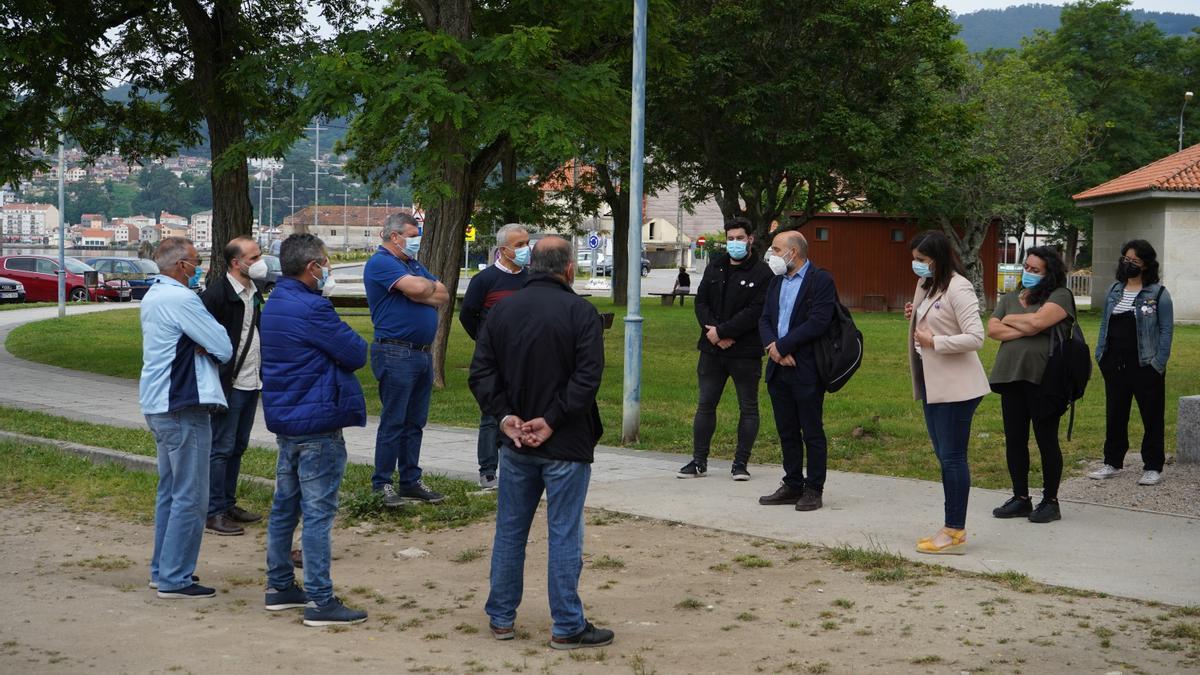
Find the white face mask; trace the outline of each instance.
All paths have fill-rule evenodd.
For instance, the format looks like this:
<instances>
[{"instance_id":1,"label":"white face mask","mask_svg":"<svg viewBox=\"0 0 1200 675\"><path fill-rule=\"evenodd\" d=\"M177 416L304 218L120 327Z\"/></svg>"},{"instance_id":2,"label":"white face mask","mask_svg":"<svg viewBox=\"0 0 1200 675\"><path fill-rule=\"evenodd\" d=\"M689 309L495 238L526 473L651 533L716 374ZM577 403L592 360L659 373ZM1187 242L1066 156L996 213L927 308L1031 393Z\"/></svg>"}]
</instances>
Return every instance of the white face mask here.
<instances>
[{"instance_id":1,"label":"white face mask","mask_svg":"<svg viewBox=\"0 0 1200 675\"><path fill-rule=\"evenodd\" d=\"M260 258L260 259L248 267L247 272L249 278L259 280L264 279L267 277L269 269L266 261Z\"/></svg>"},{"instance_id":2,"label":"white face mask","mask_svg":"<svg viewBox=\"0 0 1200 675\"><path fill-rule=\"evenodd\" d=\"M786 259L780 256L772 254L768 254L766 261L773 274L778 275L784 275L787 271L788 267Z\"/></svg>"}]
</instances>

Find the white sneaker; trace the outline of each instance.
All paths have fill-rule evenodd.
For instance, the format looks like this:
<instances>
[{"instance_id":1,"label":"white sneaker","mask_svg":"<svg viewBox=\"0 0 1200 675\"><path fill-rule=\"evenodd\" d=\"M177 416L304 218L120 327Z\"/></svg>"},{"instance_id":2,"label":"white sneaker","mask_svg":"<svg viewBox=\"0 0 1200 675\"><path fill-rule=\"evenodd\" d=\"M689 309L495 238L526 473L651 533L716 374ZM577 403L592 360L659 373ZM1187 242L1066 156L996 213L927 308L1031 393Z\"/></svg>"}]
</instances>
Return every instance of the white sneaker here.
<instances>
[{"instance_id":1,"label":"white sneaker","mask_svg":"<svg viewBox=\"0 0 1200 675\"><path fill-rule=\"evenodd\" d=\"M1121 469L1118 469L1108 464L1104 464L1100 469L1088 473L1087 476L1092 479L1099 480L1108 479L1114 477L1120 473Z\"/></svg>"},{"instance_id":2,"label":"white sneaker","mask_svg":"<svg viewBox=\"0 0 1200 675\"><path fill-rule=\"evenodd\" d=\"M1162 476L1160 472L1151 470L1145 471L1138 483L1139 485L1146 486L1151 486L1159 484L1162 480Z\"/></svg>"}]
</instances>

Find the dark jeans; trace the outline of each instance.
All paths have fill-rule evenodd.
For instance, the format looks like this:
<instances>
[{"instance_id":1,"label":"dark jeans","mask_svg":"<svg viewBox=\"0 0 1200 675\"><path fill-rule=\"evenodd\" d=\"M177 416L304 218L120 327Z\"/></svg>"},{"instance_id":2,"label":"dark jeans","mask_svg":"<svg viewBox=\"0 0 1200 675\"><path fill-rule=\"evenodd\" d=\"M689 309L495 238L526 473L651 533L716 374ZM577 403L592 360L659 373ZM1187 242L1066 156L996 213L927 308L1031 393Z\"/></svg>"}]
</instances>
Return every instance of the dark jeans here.
<instances>
[{"instance_id":1,"label":"dark jeans","mask_svg":"<svg viewBox=\"0 0 1200 675\"><path fill-rule=\"evenodd\" d=\"M398 484L402 487L414 487L422 477L419 461L423 430L427 420L432 388L432 362L430 353L412 350L401 346L375 342L370 353L372 370L379 383L379 391L382 407L375 448L375 472L372 478L372 485L376 490L392 482L394 473L398 473Z\"/></svg>"},{"instance_id":2,"label":"dark jeans","mask_svg":"<svg viewBox=\"0 0 1200 675\"><path fill-rule=\"evenodd\" d=\"M794 488L822 492L826 478L827 456L827 443L822 420L824 390L817 384L800 384L780 375L768 382L768 392L772 400L775 421L781 444L785 476L782 482ZM806 479L803 469L806 459L808 467Z\"/></svg>"},{"instance_id":3,"label":"dark jeans","mask_svg":"<svg viewBox=\"0 0 1200 675\"><path fill-rule=\"evenodd\" d=\"M716 427L716 410L728 380L732 378L738 399L739 417L737 432L737 445L734 456L734 463L748 463L759 427L758 389L762 368L761 358L733 358L701 352L699 358L697 369L699 387L699 400L693 423L694 460L706 464L710 449L710 443Z\"/></svg>"},{"instance_id":4,"label":"dark jeans","mask_svg":"<svg viewBox=\"0 0 1200 675\"><path fill-rule=\"evenodd\" d=\"M1043 476L1043 494L1045 499L1057 501L1057 491L1061 480L1063 461L1058 435L1061 414L1038 419L1034 417L1037 386L1027 382L1011 383L1001 394L1002 417L1005 436L1007 465L1013 485L1014 496L1029 497L1028 475L1030 470L1029 435L1031 424L1041 457Z\"/></svg>"},{"instance_id":5,"label":"dark jeans","mask_svg":"<svg viewBox=\"0 0 1200 675\"><path fill-rule=\"evenodd\" d=\"M924 413L928 432L936 455L940 463L944 493L945 526L954 529L964 529L970 488L970 476L967 456L973 416L981 400L981 397L965 401L929 404L924 403Z\"/></svg>"},{"instance_id":6,"label":"dark jeans","mask_svg":"<svg viewBox=\"0 0 1200 675\"><path fill-rule=\"evenodd\" d=\"M1137 367L1106 367L1102 361L1101 370L1104 378L1106 398L1106 434L1104 448L1104 462L1116 468L1123 468L1124 458L1129 447L1128 426L1132 401L1136 399L1144 430L1141 445L1143 470L1162 472L1165 461L1164 436L1165 376L1149 365Z\"/></svg>"},{"instance_id":7,"label":"dark jeans","mask_svg":"<svg viewBox=\"0 0 1200 675\"><path fill-rule=\"evenodd\" d=\"M496 475L499 461L499 420L483 412L480 419L477 443L477 457L480 475Z\"/></svg>"},{"instance_id":8,"label":"dark jeans","mask_svg":"<svg viewBox=\"0 0 1200 675\"><path fill-rule=\"evenodd\" d=\"M303 516L302 546L303 554L304 588L310 601L325 605L333 596L331 573L331 530L338 509L339 493L347 459L347 453L341 430L330 433L295 437L277 436L279 450L274 498L268 523L267 544L267 576L270 587L281 591L294 584L295 574L291 556L294 530Z\"/></svg>"},{"instance_id":9,"label":"dark jeans","mask_svg":"<svg viewBox=\"0 0 1200 675\"><path fill-rule=\"evenodd\" d=\"M211 517L228 511L236 505L236 491L242 457L248 445L256 414L259 395L259 391L247 391L232 389L227 399L228 411L212 414L212 448L210 461L209 498L207 515Z\"/></svg>"}]
</instances>

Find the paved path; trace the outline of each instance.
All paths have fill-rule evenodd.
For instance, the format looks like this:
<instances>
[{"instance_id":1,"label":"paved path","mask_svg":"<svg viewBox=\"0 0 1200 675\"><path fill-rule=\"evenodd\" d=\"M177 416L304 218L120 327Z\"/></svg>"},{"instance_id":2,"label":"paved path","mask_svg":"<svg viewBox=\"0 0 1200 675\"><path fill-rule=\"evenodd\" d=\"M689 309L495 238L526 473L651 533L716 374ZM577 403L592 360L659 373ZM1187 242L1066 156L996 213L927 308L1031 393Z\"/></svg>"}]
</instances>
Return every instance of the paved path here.
<instances>
[{"instance_id":1,"label":"paved path","mask_svg":"<svg viewBox=\"0 0 1200 675\"><path fill-rule=\"evenodd\" d=\"M1063 503L1064 521L1046 525L992 518L989 511L1008 496L997 490L974 489L968 518L971 540L969 555L933 558L912 552L915 539L933 532L940 523L942 492L939 483L861 474L829 472L824 510L801 514L788 507L758 506L756 496L773 491L781 472L779 466L751 465L753 481L735 483L727 478L728 462L712 461L709 479L677 480L673 472L687 459L670 454L602 447L598 448L588 506L757 536L829 546L879 547L914 559L977 572L1019 571L1040 582L1174 604L1200 605L1200 520L1196 519L1078 503ZM134 381L76 372L26 362L0 350L0 403L77 419L123 426L143 427ZM425 433L421 464L426 471L471 479L476 476L474 430L429 425ZM371 463L377 418L370 418L367 427L345 430L352 461ZM0 311L0 343L16 325L55 316L56 309ZM251 442L271 448L275 440L261 423L261 414ZM109 306L71 308L71 313L108 310Z\"/></svg>"}]
</instances>

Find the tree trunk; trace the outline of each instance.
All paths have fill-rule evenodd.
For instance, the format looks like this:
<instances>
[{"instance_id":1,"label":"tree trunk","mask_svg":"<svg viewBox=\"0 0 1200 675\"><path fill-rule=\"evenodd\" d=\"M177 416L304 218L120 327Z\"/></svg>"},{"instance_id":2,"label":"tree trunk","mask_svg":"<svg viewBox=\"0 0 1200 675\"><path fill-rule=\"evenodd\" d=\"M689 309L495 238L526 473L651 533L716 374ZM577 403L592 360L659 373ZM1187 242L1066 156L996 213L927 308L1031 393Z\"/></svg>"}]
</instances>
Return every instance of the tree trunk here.
<instances>
[{"instance_id":1,"label":"tree trunk","mask_svg":"<svg viewBox=\"0 0 1200 675\"><path fill-rule=\"evenodd\" d=\"M434 387L441 388L445 386L444 368L449 334L455 314L458 284L462 262L462 241L473 210L476 192L470 189L470 178L465 170L456 171L457 175L452 177L453 169L443 174L444 179L457 178L451 184L453 191L452 196L439 201L428 210L423 232L421 260L446 287L450 297L448 303L439 310L438 325L432 349L434 372Z\"/></svg>"},{"instance_id":2,"label":"tree trunk","mask_svg":"<svg viewBox=\"0 0 1200 675\"><path fill-rule=\"evenodd\" d=\"M243 160L233 168L220 173L213 169L211 176L213 203L212 234L212 251L207 279L210 284L225 273L225 263L222 253L225 244L235 237L252 233L253 212L249 194L248 166ZM211 147L211 156L214 166L218 158L233 144L244 140L245 128L240 109L231 102L229 106L207 116Z\"/></svg>"},{"instance_id":3,"label":"tree trunk","mask_svg":"<svg viewBox=\"0 0 1200 675\"><path fill-rule=\"evenodd\" d=\"M967 278L972 284L975 290L981 311L985 311L988 306L985 293L983 264L980 254L980 249L990 223L988 220L969 218L964 222L961 231L953 226L949 219L941 218L940 222L942 230L953 242L965 269Z\"/></svg>"},{"instance_id":4,"label":"tree trunk","mask_svg":"<svg viewBox=\"0 0 1200 675\"><path fill-rule=\"evenodd\" d=\"M613 219L612 300L615 307L627 307L628 280L628 252L630 216L629 212L630 198L628 191L620 190L615 204L609 203Z\"/></svg>"},{"instance_id":5,"label":"tree trunk","mask_svg":"<svg viewBox=\"0 0 1200 675\"><path fill-rule=\"evenodd\" d=\"M1073 225L1065 224L1065 230L1064 253L1064 260L1068 273L1074 271L1076 267L1079 238L1079 229Z\"/></svg>"}]
</instances>

